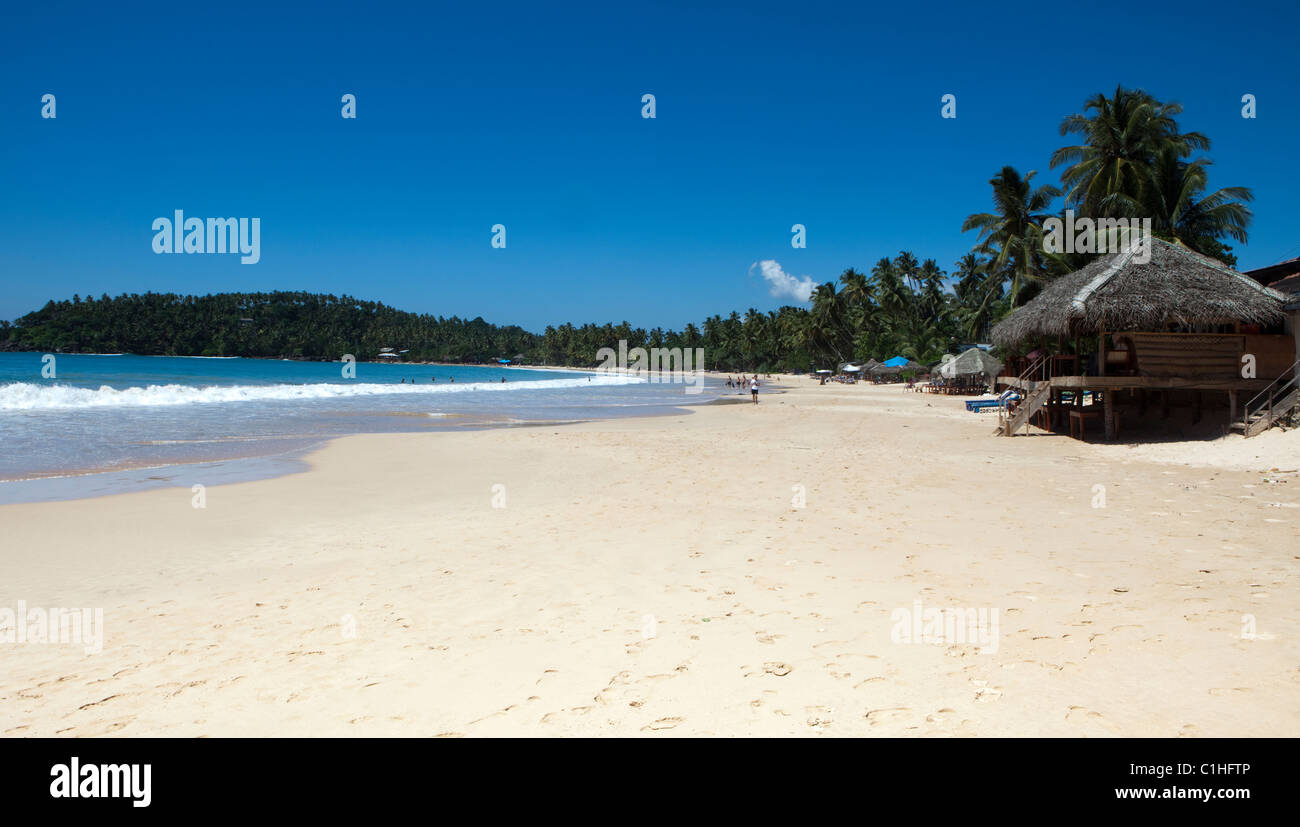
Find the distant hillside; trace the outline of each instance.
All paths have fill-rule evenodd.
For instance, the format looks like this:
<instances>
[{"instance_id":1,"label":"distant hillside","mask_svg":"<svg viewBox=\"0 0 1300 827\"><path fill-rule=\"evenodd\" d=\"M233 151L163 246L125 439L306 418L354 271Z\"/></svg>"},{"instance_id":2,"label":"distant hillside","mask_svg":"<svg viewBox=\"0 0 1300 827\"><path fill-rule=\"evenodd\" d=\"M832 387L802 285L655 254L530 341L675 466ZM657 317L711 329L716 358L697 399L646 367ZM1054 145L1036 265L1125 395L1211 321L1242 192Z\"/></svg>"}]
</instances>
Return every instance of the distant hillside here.
<instances>
[{"instance_id":1,"label":"distant hillside","mask_svg":"<svg viewBox=\"0 0 1300 827\"><path fill-rule=\"evenodd\" d=\"M336 360L349 352L361 360L374 360L382 348L405 350L404 361L482 362L521 355L531 359L538 351L541 337L517 326L499 327L478 318L469 321L400 311L383 304L341 296L293 292L227 293L199 297L151 293L51 302L9 324L0 321L0 349L52 352L122 352L146 355L231 356Z\"/></svg>"},{"instance_id":2,"label":"distant hillside","mask_svg":"<svg viewBox=\"0 0 1300 827\"><path fill-rule=\"evenodd\" d=\"M688 322L681 330L633 328L628 322L549 326L539 335L515 326L500 327L478 318L470 320L404 312L385 305L352 297L296 292L267 293L227 293L197 297L151 293L55 301L10 323L0 321L0 351L287 358L334 361L349 353L362 361L375 361L384 347L400 351L402 361L487 363L503 357L529 364L592 367L605 363L599 356L601 348L663 348L704 349L706 367L718 370L809 370L815 358L832 366L842 360L829 336L842 334L846 326L790 305L765 314L751 308L743 317L737 312L711 316L699 327ZM893 338L880 343L862 341L882 353L896 351ZM830 283L821 294L839 301Z\"/></svg>"}]
</instances>

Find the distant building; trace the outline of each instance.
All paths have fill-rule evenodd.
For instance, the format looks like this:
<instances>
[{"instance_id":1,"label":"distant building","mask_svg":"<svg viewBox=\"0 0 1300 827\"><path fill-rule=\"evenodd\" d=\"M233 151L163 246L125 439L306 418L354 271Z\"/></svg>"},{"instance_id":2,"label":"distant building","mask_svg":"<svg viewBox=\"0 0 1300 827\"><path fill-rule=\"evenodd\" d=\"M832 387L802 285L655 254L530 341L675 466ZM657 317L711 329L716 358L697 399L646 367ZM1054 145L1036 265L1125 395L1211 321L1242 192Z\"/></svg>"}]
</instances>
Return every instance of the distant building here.
<instances>
[{"instance_id":1,"label":"distant building","mask_svg":"<svg viewBox=\"0 0 1300 827\"><path fill-rule=\"evenodd\" d=\"M1300 256L1262 268L1244 273L1262 284L1282 294L1284 301L1283 308L1287 315L1287 330L1296 340L1296 354L1300 358Z\"/></svg>"}]
</instances>

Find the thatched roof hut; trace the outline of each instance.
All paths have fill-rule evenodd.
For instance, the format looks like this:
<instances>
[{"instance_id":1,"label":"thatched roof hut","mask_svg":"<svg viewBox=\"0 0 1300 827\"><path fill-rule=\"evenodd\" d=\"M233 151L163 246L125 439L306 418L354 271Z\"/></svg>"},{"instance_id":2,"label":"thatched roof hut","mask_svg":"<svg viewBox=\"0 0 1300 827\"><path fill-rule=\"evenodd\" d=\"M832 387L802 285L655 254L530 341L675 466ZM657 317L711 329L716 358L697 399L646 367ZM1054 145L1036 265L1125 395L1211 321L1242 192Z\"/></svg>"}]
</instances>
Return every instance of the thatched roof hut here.
<instances>
[{"instance_id":1,"label":"thatched roof hut","mask_svg":"<svg viewBox=\"0 0 1300 827\"><path fill-rule=\"evenodd\" d=\"M1002 367L1002 363L980 348L970 348L958 356L948 359L931 369L931 373L936 374L944 378L951 378L982 373L995 378Z\"/></svg>"},{"instance_id":2,"label":"thatched roof hut","mask_svg":"<svg viewBox=\"0 0 1300 827\"><path fill-rule=\"evenodd\" d=\"M1211 258L1160 239L1151 238L1131 243L1123 251L1097 259L1078 271L1047 283L1039 295L992 328L993 343L1005 348L1034 337L1093 335L1102 331L1159 331L1171 324L1194 326L1239 322L1273 324L1283 320L1281 294ZM1143 242L1151 245L1149 261L1141 262Z\"/></svg>"}]
</instances>

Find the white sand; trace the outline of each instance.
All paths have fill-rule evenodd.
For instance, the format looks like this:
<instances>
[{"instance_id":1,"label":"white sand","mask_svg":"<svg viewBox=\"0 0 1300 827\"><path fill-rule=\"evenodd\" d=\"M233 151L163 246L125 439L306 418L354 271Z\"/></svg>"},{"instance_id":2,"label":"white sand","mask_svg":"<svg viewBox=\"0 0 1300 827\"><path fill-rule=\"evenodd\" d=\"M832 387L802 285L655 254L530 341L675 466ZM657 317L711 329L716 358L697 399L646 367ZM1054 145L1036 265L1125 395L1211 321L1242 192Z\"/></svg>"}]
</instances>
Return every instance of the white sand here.
<instances>
[{"instance_id":1,"label":"white sand","mask_svg":"<svg viewBox=\"0 0 1300 827\"><path fill-rule=\"evenodd\" d=\"M206 509L193 509L188 487L77 502L0 507L4 575L0 606L103 607L107 632L102 653L86 654L76 645L0 644L0 734L11 735L867 735L1300 736L1300 590L1297 575L1300 481L1266 468L1295 469L1300 435L1279 433L1192 447L1083 444L1061 436L993 437L993 416L965 414L961 399L905 392L898 386L819 386L805 379L784 395L765 387L761 404L709 405L690 415L481 432L360 436L338 440L313 457L314 470L282 479L208 488ZM963 642L901 644L891 640L891 612L925 606L998 609L997 653ZM496 484L505 485L505 508L492 507ZM802 485L807 507L793 507Z\"/></svg>"}]
</instances>

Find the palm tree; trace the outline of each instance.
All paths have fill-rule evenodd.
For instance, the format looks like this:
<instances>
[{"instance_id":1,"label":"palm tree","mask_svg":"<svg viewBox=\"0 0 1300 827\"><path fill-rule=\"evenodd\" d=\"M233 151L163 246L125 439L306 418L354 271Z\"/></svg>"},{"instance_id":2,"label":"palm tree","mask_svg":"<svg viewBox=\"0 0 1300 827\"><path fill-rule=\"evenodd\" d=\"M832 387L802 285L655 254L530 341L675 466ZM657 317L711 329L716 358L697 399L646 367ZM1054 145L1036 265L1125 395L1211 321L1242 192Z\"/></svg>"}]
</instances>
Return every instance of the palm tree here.
<instances>
[{"instance_id":1,"label":"palm tree","mask_svg":"<svg viewBox=\"0 0 1300 827\"><path fill-rule=\"evenodd\" d=\"M926 312L931 320L937 320L941 314L944 304L942 285L944 274L935 260L931 258L923 261L919 271L919 280L922 286L922 303Z\"/></svg>"},{"instance_id":2,"label":"palm tree","mask_svg":"<svg viewBox=\"0 0 1300 827\"><path fill-rule=\"evenodd\" d=\"M962 231L979 230L979 240L972 251L991 256L990 268L1004 280L1011 280L1010 294L1013 306L1017 305L1025 288L1030 282L1040 281L1045 277L1042 224L1047 217L1043 212L1061 192L1051 184L1034 188L1031 183L1037 171L1032 170L1022 177L1014 167L1006 166L990 180L996 212L972 214L963 222Z\"/></svg>"},{"instance_id":3,"label":"palm tree","mask_svg":"<svg viewBox=\"0 0 1300 827\"><path fill-rule=\"evenodd\" d=\"M1253 216L1252 211L1243 203L1253 200L1253 193L1245 187L1227 187L1206 195L1208 180L1207 168L1212 162L1207 159L1183 161L1172 148L1167 148L1156 157L1153 169L1153 186L1147 191L1146 214L1151 216L1154 235L1181 243L1198 252L1223 259L1231 258L1230 264L1235 264L1235 259L1220 240L1224 235L1242 244L1247 242L1247 228Z\"/></svg>"},{"instance_id":4,"label":"palm tree","mask_svg":"<svg viewBox=\"0 0 1300 827\"><path fill-rule=\"evenodd\" d=\"M894 266L898 273L903 279L905 284L912 290L916 291L919 278L919 265L915 256L909 251L901 251L894 261Z\"/></svg>"},{"instance_id":5,"label":"palm tree","mask_svg":"<svg viewBox=\"0 0 1300 827\"><path fill-rule=\"evenodd\" d=\"M854 331L861 329L865 324L869 314L872 301L872 288L866 276L850 267L843 272L839 279L842 289L840 295L846 306L846 319Z\"/></svg>"},{"instance_id":6,"label":"palm tree","mask_svg":"<svg viewBox=\"0 0 1300 827\"><path fill-rule=\"evenodd\" d=\"M812 308L810 313L812 341L815 353L825 358L833 357L837 362L843 361L846 347L841 346L845 330L843 322L843 304L836 292L834 282L828 282L817 286L812 295Z\"/></svg>"},{"instance_id":7,"label":"palm tree","mask_svg":"<svg viewBox=\"0 0 1300 827\"><path fill-rule=\"evenodd\" d=\"M752 370L758 367L763 362L763 350L766 339L766 317L754 308L750 308L745 315L743 325L743 344L744 362L747 367Z\"/></svg>"},{"instance_id":8,"label":"palm tree","mask_svg":"<svg viewBox=\"0 0 1300 827\"><path fill-rule=\"evenodd\" d=\"M987 261L974 253L968 252L961 257L954 265L954 275L956 279L954 286L954 292L959 300L966 301L975 289L988 274Z\"/></svg>"},{"instance_id":9,"label":"palm tree","mask_svg":"<svg viewBox=\"0 0 1300 827\"><path fill-rule=\"evenodd\" d=\"M1060 135L1078 134L1084 136L1084 144L1059 148L1053 153L1050 164L1053 169L1063 164L1068 164L1061 177L1069 203L1080 208L1083 215L1093 217L1120 217L1140 215L1155 174L1153 161L1166 150L1183 159L1194 150L1209 149L1209 140L1200 133L1180 133L1175 117L1182 112L1181 104L1160 102L1141 90L1127 90L1118 85L1112 98L1100 93L1085 101L1085 114L1068 115L1060 125Z\"/></svg>"},{"instance_id":10,"label":"palm tree","mask_svg":"<svg viewBox=\"0 0 1300 827\"><path fill-rule=\"evenodd\" d=\"M872 270L873 290L882 311L889 315L900 315L909 304L906 287L894 263L888 257L880 259Z\"/></svg>"}]
</instances>

